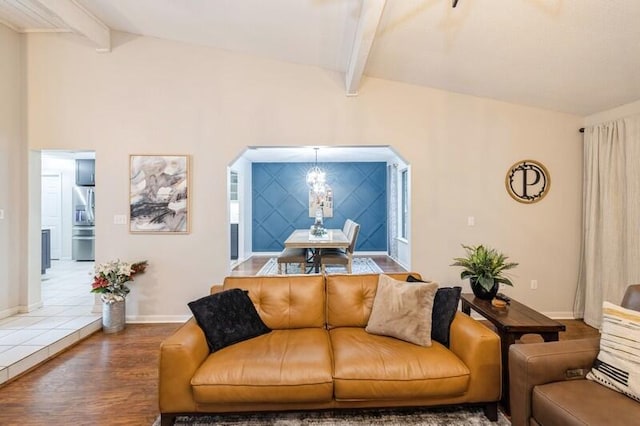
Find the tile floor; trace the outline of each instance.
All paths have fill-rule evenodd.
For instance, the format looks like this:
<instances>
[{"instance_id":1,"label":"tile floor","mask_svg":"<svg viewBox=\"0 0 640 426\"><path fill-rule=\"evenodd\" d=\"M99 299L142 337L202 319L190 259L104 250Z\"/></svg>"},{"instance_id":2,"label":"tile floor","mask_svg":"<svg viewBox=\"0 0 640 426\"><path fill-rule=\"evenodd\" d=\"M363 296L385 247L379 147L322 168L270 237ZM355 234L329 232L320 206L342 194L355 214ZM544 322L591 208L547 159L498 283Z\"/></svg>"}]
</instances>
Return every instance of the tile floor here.
<instances>
[{"instance_id":1,"label":"tile floor","mask_svg":"<svg viewBox=\"0 0 640 426\"><path fill-rule=\"evenodd\" d=\"M90 292L91 274L93 270L93 262L52 261L52 266L42 277L42 290L43 308L24 314L19 314L0 320L0 384L9 380L51 357L62 350L101 328L101 313L93 313L95 295Z\"/></svg>"}]
</instances>

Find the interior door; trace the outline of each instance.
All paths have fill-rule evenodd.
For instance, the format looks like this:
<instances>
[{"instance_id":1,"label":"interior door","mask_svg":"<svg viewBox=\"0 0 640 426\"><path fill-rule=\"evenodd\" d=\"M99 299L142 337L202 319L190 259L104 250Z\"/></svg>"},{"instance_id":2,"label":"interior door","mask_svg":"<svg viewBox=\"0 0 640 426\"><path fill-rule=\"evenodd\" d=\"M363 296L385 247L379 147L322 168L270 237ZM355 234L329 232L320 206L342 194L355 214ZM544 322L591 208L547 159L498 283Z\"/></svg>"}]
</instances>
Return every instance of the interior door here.
<instances>
[{"instance_id":1,"label":"interior door","mask_svg":"<svg viewBox=\"0 0 640 426\"><path fill-rule=\"evenodd\" d=\"M61 235L62 225L62 189L61 176L57 174L42 175L41 182L41 225L43 229L50 229L51 241L51 259L60 259L61 255L62 239Z\"/></svg>"}]
</instances>

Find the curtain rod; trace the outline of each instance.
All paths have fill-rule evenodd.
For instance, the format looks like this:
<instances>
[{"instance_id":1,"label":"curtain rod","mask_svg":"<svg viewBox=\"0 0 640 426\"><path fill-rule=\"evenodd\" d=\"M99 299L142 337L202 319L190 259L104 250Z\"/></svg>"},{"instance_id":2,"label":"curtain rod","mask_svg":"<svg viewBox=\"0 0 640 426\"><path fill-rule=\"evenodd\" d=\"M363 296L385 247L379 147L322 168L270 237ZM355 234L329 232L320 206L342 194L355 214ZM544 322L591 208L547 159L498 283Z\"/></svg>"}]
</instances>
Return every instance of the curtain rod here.
<instances>
[{"instance_id":1,"label":"curtain rod","mask_svg":"<svg viewBox=\"0 0 640 426\"><path fill-rule=\"evenodd\" d=\"M580 128L579 131L580 133L584 133L585 129L584 127Z\"/></svg>"}]
</instances>

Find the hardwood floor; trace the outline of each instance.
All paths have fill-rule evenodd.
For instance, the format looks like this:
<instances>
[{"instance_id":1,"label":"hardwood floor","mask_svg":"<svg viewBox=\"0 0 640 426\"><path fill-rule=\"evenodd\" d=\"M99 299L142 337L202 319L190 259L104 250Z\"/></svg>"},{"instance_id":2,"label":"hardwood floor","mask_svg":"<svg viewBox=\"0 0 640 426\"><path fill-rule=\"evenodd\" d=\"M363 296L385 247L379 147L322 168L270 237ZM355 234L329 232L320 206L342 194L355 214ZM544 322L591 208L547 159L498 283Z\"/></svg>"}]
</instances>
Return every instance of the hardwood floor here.
<instances>
[{"instance_id":1,"label":"hardwood floor","mask_svg":"<svg viewBox=\"0 0 640 426\"><path fill-rule=\"evenodd\" d=\"M100 331L28 373L0 387L0 425L151 425L158 415L158 395L157 390L159 351L160 342L178 328L181 324L129 324L124 331L113 334L105 334Z\"/></svg>"},{"instance_id":2,"label":"hardwood floor","mask_svg":"<svg viewBox=\"0 0 640 426\"><path fill-rule=\"evenodd\" d=\"M32 371L0 387L0 425L142 425L151 425L158 415L157 394L159 348L160 342L178 328L181 324L129 324L123 332L112 334L105 334L100 331ZM598 331L578 320L562 320L568 331L560 334L561 341L597 335Z\"/></svg>"},{"instance_id":3,"label":"hardwood floor","mask_svg":"<svg viewBox=\"0 0 640 426\"><path fill-rule=\"evenodd\" d=\"M574 340L584 338L598 337L600 334L599 330L588 325L581 320L558 320L566 326L566 332L559 332L559 340Z\"/></svg>"},{"instance_id":4,"label":"hardwood floor","mask_svg":"<svg viewBox=\"0 0 640 426\"><path fill-rule=\"evenodd\" d=\"M15 380L0 386L0 425L151 425L158 415L157 395L159 348L160 342L178 328L181 324L129 324L123 332L112 334L105 334L99 331L56 357ZM578 320L561 320L567 327L567 331L559 334L562 341L598 335L598 331ZM387 272L402 271L401 267L390 260L375 258L376 262ZM261 267L259 260L254 260L242 270L246 274Z\"/></svg>"}]
</instances>

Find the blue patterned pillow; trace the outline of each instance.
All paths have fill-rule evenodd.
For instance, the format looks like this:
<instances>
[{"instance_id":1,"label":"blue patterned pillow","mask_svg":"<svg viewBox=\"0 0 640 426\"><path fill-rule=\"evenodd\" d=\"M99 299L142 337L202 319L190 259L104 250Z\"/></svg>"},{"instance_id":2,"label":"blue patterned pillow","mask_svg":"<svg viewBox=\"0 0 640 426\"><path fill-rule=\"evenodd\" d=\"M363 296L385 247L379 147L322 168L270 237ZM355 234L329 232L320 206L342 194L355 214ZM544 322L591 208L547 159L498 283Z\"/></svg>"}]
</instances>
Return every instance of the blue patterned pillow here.
<instances>
[{"instance_id":1,"label":"blue patterned pillow","mask_svg":"<svg viewBox=\"0 0 640 426\"><path fill-rule=\"evenodd\" d=\"M253 304L246 291L239 289L232 289L204 297L188 304L198 324L204 332L210 351L214 352L232 344L265 334L271 331L263 322Z\"/></svg>"},{"instance_id":2,"label":"blue patterned pillow","mask_svg":"<svg viewBox=\"0 0 640 426\"><path fill-rule=\"evenodd\" d=\"M431 338L449 348L449 339L450 327L456 314L461 294L461 287L457 286L455 287L442 287L437 290L434 300L432 314ZM423 281L409 274L406 280L408 282L423 282Z\"/></svg>"}]
</instances>

